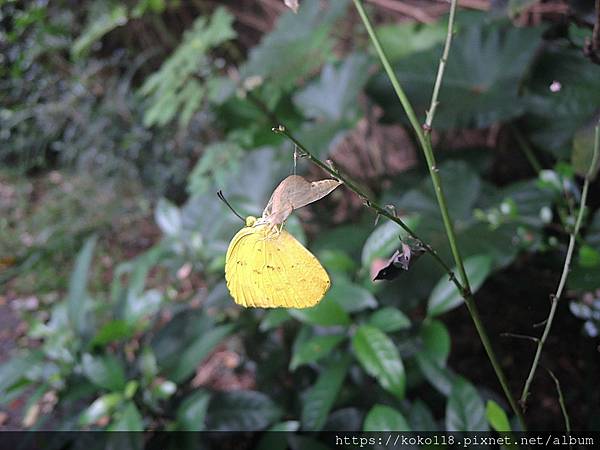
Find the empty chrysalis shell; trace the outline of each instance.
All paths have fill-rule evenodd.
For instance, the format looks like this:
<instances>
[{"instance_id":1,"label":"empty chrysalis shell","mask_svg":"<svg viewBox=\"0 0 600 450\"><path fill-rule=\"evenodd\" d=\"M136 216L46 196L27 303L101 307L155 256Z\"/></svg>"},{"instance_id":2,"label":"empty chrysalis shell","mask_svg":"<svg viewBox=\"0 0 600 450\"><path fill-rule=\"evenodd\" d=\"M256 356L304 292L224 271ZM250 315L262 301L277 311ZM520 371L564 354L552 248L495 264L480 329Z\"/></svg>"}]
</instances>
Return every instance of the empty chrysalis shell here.
<instances>
[{"instance_id":1,"label":"empty chrysalis shell","mask_svg":"<svg viewBox=\"0 0 600 450\"><path fill-rule=\"evenodd\" d=\"M311 182L298 175L291 175L284 179L277 187L274 191L264 211L262 217L263 221L272 225L278 225L283 223L289 216L293 210L300 208L316 201L326 196L341 184L341 181L329 179Z\"/></svg>"}]
</instances>

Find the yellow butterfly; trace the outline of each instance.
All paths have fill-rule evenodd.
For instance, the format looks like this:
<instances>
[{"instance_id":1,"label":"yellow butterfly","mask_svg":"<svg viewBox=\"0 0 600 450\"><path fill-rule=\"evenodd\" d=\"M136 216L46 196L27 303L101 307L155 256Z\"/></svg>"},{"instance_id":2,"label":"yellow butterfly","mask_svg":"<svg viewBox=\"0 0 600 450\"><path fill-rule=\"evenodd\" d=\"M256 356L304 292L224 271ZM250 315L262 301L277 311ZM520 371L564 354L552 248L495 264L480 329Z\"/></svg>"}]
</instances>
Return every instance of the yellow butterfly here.
<instances>
[{"instance_id":1,"label":"yellow butterfly","mask_svg":"<svg viewBox=\"0 0 600 450\"><path fill-rule=\"evenodd\" d=\"M298 308L305 308L314 306L323 298L331 283L328 275L315 256L283 228L283 224L292 211L322 198L342 183L336 180L323 180L312 183L297 175L292 175L283 180L273 193L260 219L251 216L246 219L246 225L233 237L226 255L225 274L228 288L235 302L245 307L271 308L275 307Z\"/></svg>"}]
</instances>

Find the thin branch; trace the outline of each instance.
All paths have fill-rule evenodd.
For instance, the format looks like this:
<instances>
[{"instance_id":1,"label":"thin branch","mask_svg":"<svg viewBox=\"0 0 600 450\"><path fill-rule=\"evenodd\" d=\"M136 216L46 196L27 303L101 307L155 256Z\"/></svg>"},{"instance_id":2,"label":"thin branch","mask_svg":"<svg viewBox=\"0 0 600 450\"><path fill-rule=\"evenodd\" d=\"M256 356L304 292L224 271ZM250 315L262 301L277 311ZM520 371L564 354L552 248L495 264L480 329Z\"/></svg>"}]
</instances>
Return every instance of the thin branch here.
<instances>
[{"instance_id":1,"label":"thin branch","mask_svg":"<svg viewBox=\"0 0 600 450\"><path fill-rule=\"evenodd\" d=\"M571 434L571 428L570 419L568 413L566 409L566 405L560 383L558 379L550 369L545 368L551 377L554 381L556 386L559 398L559 404L564 418L565 426L567 434Z\"/></svg>"},{"instance_id":2,"label":"thin branch","mask_svg":"<svg viewBox=\"0 0 600 450\"><path fill-rule=\"evenodd\" d=\"M500 337L508 337L526 340L529 340L535 342L539 342L539 338L531 336L520 334L518 334L507 332L503 333L501 333Z\"/></svg>"},{"instance_id":3,"label":"thin branch","mask_svg":"<svg viewBox=\"0 0 600 450\"><path fill-rule=\"evenodd\" d=\"M438 98L446 66L454 32L454 22L457 4L456 0L451 2L448 20L447 33L441 58L439 64L431 101L429 110L427 112L424 128L426 135L430 133L434 116L439 103Z\"/></svg>"},{"instance_id":4,"label":"thin branch","mask_svg":"<svg viewBox=\"0 0 600 450\"><path fill-rule=\"evenodd\" d=\"M464 288L460 292L464 300L483 345L505 395L524 430L526 426L523 415L508 387L508 381L500 365L479 315L470 287L463 260L458 247L453 223L450 217L432 147L430 131L434 114L429 114L429 122L422 128L412 106L400 84L397 77L365 11L362 0L352 0L361 18L397 96L414 130L425 156L448 240L460 277L460 284ZM454 16L454 12L450 15L445 48L446 58L450 47ZM457 0L451 0L451 10L455 12ZM438 71L440 85L444 69ZM438 102L434 92L433 103ZM426 127L427 133L422 129ZM435 106L429 108L434 110Z\"/></svg>"},{"instance_id":5,"label":"thin branch","mask_svg":"<svg viewBox=\"0 0 600 450\"><path fill-rule=\"evenodd\" d=\"M600 151L600 121L595 130L595 140L592 160L584 181L579 210L574 228L570 234L570 238L561 276L557 290L553 296L550 310L543 333L537 346L535 355L519 401L523 409L525 409L531 386L540 358L541 353L550 331L556 311L558 303L562 295L570 269L571 262L574 250L576 240L582 221L586 204L589 186L595 174Z\"/></svg>"},{"instance_id":6,"label":"thin branch","mask_svg":"<svg viewBox=\"0 0 600 450\"><path fill-rule=\"evenodd\" d=\"M459 291L463 293L463 287L457 279L451 268L450 268L430 245L425 242L403 221L396 215L391 213L388 209L381 206L368 197L368 195L346 176L334 167L323 162L315 156L300 142L282 125L273 128L274 133L285 135L296 147L302 155L335 178L343 182L345 186L355 193L363 200L365 205L375 211L379 216L383 216L399 225L404 230L424 248L448 274L449 278L456 286Z\"/></svg>"}]
</instances>

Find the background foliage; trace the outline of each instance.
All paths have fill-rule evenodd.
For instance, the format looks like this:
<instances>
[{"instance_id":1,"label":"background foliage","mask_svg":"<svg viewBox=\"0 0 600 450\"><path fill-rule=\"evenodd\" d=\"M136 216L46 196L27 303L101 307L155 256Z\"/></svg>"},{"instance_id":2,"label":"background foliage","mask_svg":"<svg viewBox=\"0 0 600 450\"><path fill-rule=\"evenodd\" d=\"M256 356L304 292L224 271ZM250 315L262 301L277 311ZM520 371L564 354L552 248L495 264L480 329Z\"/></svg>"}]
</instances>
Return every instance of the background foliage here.
<instances>
[{"instance_id":1,"label":"background foliage","mask_svg":"<svg viewBox=\"0 0 600 450\"><path fill-rule=\"evenodd\" d=\"M412 138L400 128L406 120L346 1L303 0L298 14L282 11L267 32L246 24L254 2L187 2L160 0L24 2L0 1L2 59L0 94L0 280L6 321L20 320L24 327L7 337L20 345L0 368L0 395L11 425L37 428L135 430L506 430L514 424L452 283L427 255L394 282L371 282L372 273L398 248L400 232L394 223L379 222L342 188L286 225L324 263L333 285L319 306L308 310L244 310L232 303L223 280L224 255L229 241L241 224L214 195L220 188L242 214L260 214L276 184L292 170L292 147L270 131L275 117L321 158L332 158L385 204L390 204L447 261L451 260L430 179L414 154ZM558 280L567 239L579 197L579 179L592 148L591 125L597 120L600 101L600 68L584 56L581 43L591 32L588 10L573 10L576 17L550 14L532 23L527 12L498 8L486 13L462 11L441 95L434 136L442 177L470 280L517 393L533 352L528 343L500 337L500 333L536 334L530 326L547 316L547 297ZM568 287L570 301L563 301L545 362L562 381L574 429L599 429L599 393L593 384L600 369L595 349L600 328L600 210L593 194ZM379 33L419 114L425 114L445 33L445 19L426 24L380 20ZM527 415L535 429L564 427L553 382L540 372ZM324 176L301 160L297 170L313 178ZM290 438L294 449L316 443ZM286 442L264 443L265 448L285 448Z\"/></svg>"}]
</instances>

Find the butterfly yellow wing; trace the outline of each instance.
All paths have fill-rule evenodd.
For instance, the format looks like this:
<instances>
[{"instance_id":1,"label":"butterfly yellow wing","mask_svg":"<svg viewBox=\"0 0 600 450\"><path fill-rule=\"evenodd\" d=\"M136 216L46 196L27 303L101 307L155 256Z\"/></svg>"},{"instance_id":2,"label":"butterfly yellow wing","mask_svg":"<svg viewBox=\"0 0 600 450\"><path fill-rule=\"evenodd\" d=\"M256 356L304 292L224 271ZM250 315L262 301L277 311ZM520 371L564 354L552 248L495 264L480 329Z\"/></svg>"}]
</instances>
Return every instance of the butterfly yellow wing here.
<instances>
[{"instance_id":1,"label":"butterfly yellow wing","mask_svg":"<svg viewBox=\"0 0 600 450\"><path fill-rule=\"evenodd\" d=\"M279 231L265 224L244 227L233 238L227 252L225 270L227 286L235 302L245 307L273 308L271 307L302 308L315 306L323 297L330 286L330 280L326 272L314 255L313 255L289 233L284 230Z\"/></svg>"}]
</instances>

